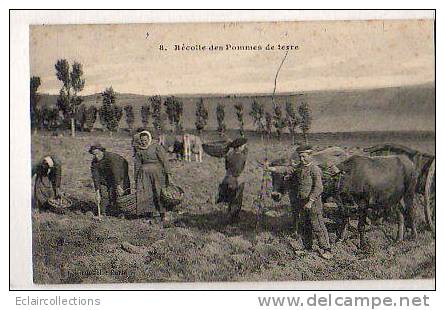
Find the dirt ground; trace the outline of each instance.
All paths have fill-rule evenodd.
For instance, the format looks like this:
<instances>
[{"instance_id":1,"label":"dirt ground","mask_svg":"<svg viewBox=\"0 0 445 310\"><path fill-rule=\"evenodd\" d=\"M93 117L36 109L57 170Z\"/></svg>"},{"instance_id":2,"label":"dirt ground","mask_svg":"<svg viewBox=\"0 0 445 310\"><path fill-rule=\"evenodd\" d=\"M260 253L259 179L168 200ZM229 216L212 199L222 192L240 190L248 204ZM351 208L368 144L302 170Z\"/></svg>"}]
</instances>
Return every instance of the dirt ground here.
<instances>
[{"instance_id":1,"label":"dirt ground","mask_svg":"<svg viewBox=\"0 0 445 310\"><path fill-rule=\"evenodd\" d=\"M129 161L131 169L130 177L133 182L132 157L129 136L124 134L111 137L106 135L82 134L75 138L38 134L32 136L32 159L33 163L46 154L56 154L63 163L62 189L76 200L74 206L63 214L32 210L33 230L33 266L35 283L55 284L62 283L111 283L115 282L266 281L373 279L398 279L431 278L435 277L435 238L425 227L421 207L417 204L420 236L415 241L409 238L401 243L395 243L396 224L389 221L380 226L368 226L367 234L371 245L371 252L364 253L358 249L356 221L351 228L346 242L333 244L334 259L327 261L310 252L295 254L299 247L291 236L291 217L287 198L278 204L268 200L264 202L266 211L261 224L257 225L256 209L253 202L259 190L262 171L255 163L266 155L266 149L259 139L251 139L249 145L249 157L245 172L246 184L243 209L240 215L240 221L234 224L226 223L226 206L214 204L218 185L224 174L223 160L204 155L203 164L172 161L176 181L186 192L184 202L170 216L171 226L163 228L158 225L151 225L144 219L123 219L105 216L100 222L94 218L94 193L90 170L91 156L87 151L90 144L100 141L108 150L121 154ZM331 145L338 145L358 152L357 146L363 147L385 142L401 143L434 154L434 139L398 138L383 140L347 137L337 138L331 136L320 136L310 142L321 148ZM273 159L288 154L291 149L289 140L279 143L275 140L267 143L267 155ZM331 238L335 241L334 224L327 219Z\"/></svg>"}]
</instances>

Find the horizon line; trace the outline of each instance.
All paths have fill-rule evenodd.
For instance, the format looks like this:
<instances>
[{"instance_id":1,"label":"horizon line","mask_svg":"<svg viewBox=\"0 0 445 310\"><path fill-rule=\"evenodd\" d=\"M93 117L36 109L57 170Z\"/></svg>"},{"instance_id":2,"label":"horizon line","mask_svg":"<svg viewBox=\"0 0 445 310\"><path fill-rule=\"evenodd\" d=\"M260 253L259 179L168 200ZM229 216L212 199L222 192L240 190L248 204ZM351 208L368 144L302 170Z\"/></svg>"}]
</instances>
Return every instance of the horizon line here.
<instances>
[{"instance_id":1,"label":"horizon line","mask_svg":"<svg viewBox=\"0 0 445 310\"><path fill-rule=\"evenodd\" d=\"M420 83L397 85L380 86L372 87L341 88L332 88L309 90L301 90L282 92L276 92L275 95L297 95L305 93L311 93L329 91L346 92L382 89L396 88L411 87L432 86L435 88L436 84L435 80ZM264 92L253 92L225 93L187 93L165 94L145 94L129 92L124 92L114 91L118 94L122 94L135 95L149 97L158 95L162 97L168 97L172 96L179 97L211 97L242 96L272 96L272 93ZM38 94L43 95L58 96L58 93L41 92ZM92 96L101 94L101 92L98 92L82 95L82 97Z\"/></svg>"}]
</instances>

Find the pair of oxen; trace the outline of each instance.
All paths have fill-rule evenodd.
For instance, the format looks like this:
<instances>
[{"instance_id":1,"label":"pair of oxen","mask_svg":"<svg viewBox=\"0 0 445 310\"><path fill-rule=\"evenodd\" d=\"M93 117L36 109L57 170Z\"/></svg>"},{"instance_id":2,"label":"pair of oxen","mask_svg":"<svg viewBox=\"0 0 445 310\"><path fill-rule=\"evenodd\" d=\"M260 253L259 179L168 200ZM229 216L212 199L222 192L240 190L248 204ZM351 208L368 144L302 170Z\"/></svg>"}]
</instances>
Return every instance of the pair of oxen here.
<instances>
[{"instance_id":1,"label":"pair of oxen","mask_svg":"<svg viewBox=\"0 0 445 310\"><path fill-rule=\"evenodd\" d=\"M203 150L201 137L186 133L181 135L167 135L163 134L159 136L159 144L165 148L167 152L171 153L176 154L177 159L183 159L186 161L192 161L192 154L196 155L195 156L195 161L202 162L203 158Z\"/></svg>"},{"instance_id":2,"label":"pair of oxen","mask_svg":"<svg viewBox=\"0 0 445 310\"><path fill-rule=\"evenodd\" d=\"M352 155L347 151L338 147L331 147L313 153L313 161L320 166L324 172L323 183L324 191L322 195L323 202L330 201L335 201L338 226L338 240L344 240L351 217L358 218L358 228L361 248L365 247L367 243L365 232L365 228L368 218L381 219L390 215L393 210L397 213L398 229L397 240L401 241L404 237L405 218L413 236L417 238L417 230L414 201L417 194L422 195L423 199L425 219L430 230L434 231L434 226L432 218L432 199L435 189L435 157L400 145L392 144L383 144L361 150L361 155ZM272 173L273 187L273 196L277 201L281 199L281 195L287 193L289 187L295 185L289 184L285 176L285 172L290 164L290 159L279 159L270 163L276 170Z\"/></svg>"}]
</instances>

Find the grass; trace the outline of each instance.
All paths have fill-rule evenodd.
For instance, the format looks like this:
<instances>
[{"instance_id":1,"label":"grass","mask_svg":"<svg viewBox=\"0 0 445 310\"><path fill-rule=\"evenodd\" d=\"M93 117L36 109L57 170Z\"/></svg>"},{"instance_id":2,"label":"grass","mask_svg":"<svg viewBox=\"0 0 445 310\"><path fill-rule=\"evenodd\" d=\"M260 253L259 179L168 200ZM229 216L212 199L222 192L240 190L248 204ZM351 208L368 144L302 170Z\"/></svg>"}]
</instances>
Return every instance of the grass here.
<instances>
[{"instance_id":1,"label":"grass","mask_svg":"<svg viewBox=\"0 0 445 310\"><path fill-rule=\"evenodd\" d=\"M76 199L73 208L63 214L33 211L33 258L34 282L47 284L72 283L155 282L263 281L374 279L398 279L431 278L435 276L435 239L425 228L420 207L418 211L420 236L416 241L408 239L399 244L395 244L396 228L395 223L385 223L382 227L368 226L368 236L372 249L371 253L364 254L357 247L356 228L349 231L350 237L343 243L333 245L334 258L330 261L325 261L313 253L296 255L294 250L300 248L291 237L291 218L287 199L280 204L274 204L271 200L265 201L265 208L270 211L263 218L261 225L256 226L256 209L253 202L260 186L261 171L255 163L266 155L264 145L254 136L249 141L249 157L245 172L246 185L244 204L239 223L231 224L226 223L226 207L214 203L218 184L224 175L224 160L204 156L203 164L194 163L171 162L176 180L186 191L184 202L171 215L172 223L170 227L162 228L158 225L150 225L142 218L131 220L105 216L101 222L94 219L94 195L90 172L91 155L87 151L90 144L100 142L111 151L121 154L128 160L132 168L132 157L129 136L123 134L110 137L106 135L82 134L75 138L46 136L38 133L32 136L32 157L33 163L46 153L56 154L63 163L62 189ZM324 135L311 136L311 142L320 147L339 145L354 151L356 146L368 146L383 142L394 142L430 152L434 152L434 136L427 139L416 136L386 136L377 140L372 134L357 137L345 135ZM269 141L267 151L270 157L277 158L289 153L290 141ZM126 243L135 247L133 252L125 248ZM333 226L329 224L328 228L334 240ZM133 172L131 168L130 177L133 181Z\"/></svg>"}]
</instances>

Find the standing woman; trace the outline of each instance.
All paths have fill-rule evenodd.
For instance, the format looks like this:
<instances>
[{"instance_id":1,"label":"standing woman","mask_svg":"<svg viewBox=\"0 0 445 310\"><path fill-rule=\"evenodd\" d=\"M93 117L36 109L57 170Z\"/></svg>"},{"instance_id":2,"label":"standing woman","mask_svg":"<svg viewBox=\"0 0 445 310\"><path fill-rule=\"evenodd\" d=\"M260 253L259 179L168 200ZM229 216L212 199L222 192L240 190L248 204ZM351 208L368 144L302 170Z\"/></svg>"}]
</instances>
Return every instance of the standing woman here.
<instances>
[{"instance_id":1,"label":"standing woman","mask_svg":"<svg viewBox=\"0 0 445 310\"><path fill-rule=\"evenodd\" d=\"M242 182L242 174L244 170L247 159L248 152L247 143L247 139L242 137L234 140L228 145L230 149L225 156L225 167L226 173L222 182L219 186L219 190L218 197L216 202L219 203L223 202L228 204L228 210L229 220L233 222L239 219L239 214L242 208L243 200L244 182Z\"/></svg>"},{"instance_id":2,"label":"standing woman","mask_svg":"<svg viewBox=\"0 0 445 310\"><path fill-rule=\"evenodd\" d=\"M47 204L50 199L56 198L60 196L61 178L62 173L62 169L60 161L53 156L46 156L36 164L32 168L32 178L35 174L36 176L34 188L34 193L33 206L38 209L44 208L48 206Z\"/></svg>"},{"instance_id":3,"label":"standing woman","mask_svg":"<svg viewBox=\"0 0 445 310\"><path fill-rule=\"evenodd\" d=\"M136 196L136 210L138 215L147 214L150 219L155 211L158 211L162 222L165 222L165 208L162 204L160 199L161 193L161 188L167 187L171 173L164 148L158 144L152 144L152 139L151 134L147 131L143 131L135 135L133 143L135 162Z\"/></svg>"}]
</instances>

